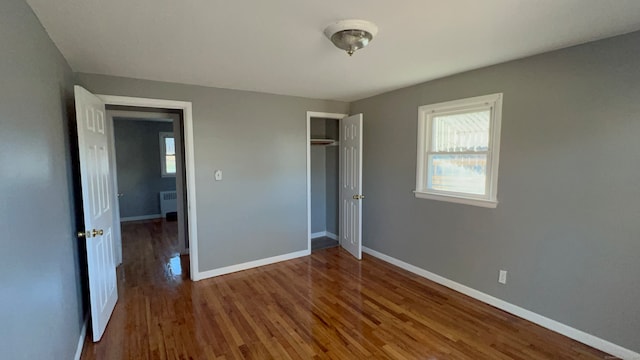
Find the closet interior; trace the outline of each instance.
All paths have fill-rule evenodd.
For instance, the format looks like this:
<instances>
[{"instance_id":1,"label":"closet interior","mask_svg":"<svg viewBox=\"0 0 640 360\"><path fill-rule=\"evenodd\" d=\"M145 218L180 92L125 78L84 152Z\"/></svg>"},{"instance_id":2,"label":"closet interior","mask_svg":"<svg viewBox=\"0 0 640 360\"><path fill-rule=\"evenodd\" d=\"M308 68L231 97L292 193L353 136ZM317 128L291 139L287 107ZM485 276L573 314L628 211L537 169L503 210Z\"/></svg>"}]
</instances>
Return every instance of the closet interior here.
<instances>
[{"instance_id":1,"label":"closet interior","mask_svg":"<svg viewBox=\"0 0 640 360\"><path fill-rule=\"evenodd\" d=\"M310 118L310 132L311 138L310 142L311 184L311 245L313 251L339 245L339 138L339 119Z\"/></svg>"}]
</instances>

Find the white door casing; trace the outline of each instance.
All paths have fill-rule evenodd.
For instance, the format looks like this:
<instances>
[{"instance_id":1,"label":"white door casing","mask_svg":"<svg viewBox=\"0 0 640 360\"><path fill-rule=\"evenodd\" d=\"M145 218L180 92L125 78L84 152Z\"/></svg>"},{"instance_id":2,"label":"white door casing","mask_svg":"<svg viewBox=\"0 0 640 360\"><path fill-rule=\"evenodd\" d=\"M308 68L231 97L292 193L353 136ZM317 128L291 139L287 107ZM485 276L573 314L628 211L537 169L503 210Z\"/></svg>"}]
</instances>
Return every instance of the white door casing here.
<instances>
[{"instance_id":1,"label":"white door casing","mask_svg":"<svg viewBox=\"0 0 640 360\"><path fill-rule=\"evenodd\" d=\"M75 98L83 207L84 223L83 238L86 243L89 283L91 316L94 342L99 341L105 330L118 298L115 260L114 256L113 229L112 183L110 175L110 157L108 132L105 116L105 106L101 99L79 86L74 86Z\"/></svg>"},{"instance_id":2,"label":"white door casing","mask_svg":"<svg viewBox=\"0 0 640 360\"><path fill-rule=\"evenodd\" d=\"M362 200L364 197L362 194L362 128L363 114L357 114L342 119L340 123L340 198L340 243L342 247L358 259L362 259Z\"/></svg>"},{"instance_id":3,"label":"white door casing","mask_svg":"<svg viewBox=\"0 0 640 360\"><path fill-rule=\"evenodd\" d=\"M98 94L97 96L106 104L111 105L160 109L172 109L181 110L183 114L183 133L185 162L184 167L186 175L185 182L187 197L187 201L185 205L185 214L188 230L185 235L189 244L190 270L190 274L191 280L196 281L209 277L205 272L200 272L198 263L197 216L195 172L195 159L193 118L192 103L188 101L180 101L160 99L145 98L111 95Z\"/></svg>"}]
</instances>

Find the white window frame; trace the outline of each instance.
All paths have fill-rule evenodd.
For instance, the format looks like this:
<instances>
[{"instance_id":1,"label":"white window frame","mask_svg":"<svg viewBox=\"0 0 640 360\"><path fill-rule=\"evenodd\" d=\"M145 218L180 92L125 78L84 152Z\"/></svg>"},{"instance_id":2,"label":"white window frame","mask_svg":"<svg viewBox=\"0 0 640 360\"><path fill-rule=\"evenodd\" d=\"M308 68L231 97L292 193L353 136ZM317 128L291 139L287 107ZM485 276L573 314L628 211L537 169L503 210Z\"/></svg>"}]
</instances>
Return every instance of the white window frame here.
<instances>
[{"instance_id":1,"label":"white window frame","mask_svg":"<svg viewBox=\"0 0 640 360\"><path fill-rule=\"evenodd\" d=\"M168 173L166 170L166 151L165 138L174 138L174 147L175 145L175 138L173 132L159 132L160 151L161 171L161 177L175 177L177 173ZM174 155L177 156L177 154Z\"/></svg>"},{"instance_id":2,"label":"white window frame","mask_svg":"<svg viewBox=\"0 0 640 360\"><path fill-rule=\"evenodd\" d=\"M417 162L416 171L416 190L414 191L416 198L451 202L490 208L496 208L498 203L497 198L498 173L502 107L502 93L488 95L420 106L418 112ZM442 115L487 110L491 111L489 132L490 130L488 147L487 156L486 195L481 195L429 189L427 185L428 179L428 155L440 153L431 151L431 133L433 125L433 117ZM445 155L446 152L439 152Z\"/></svg>"}]
</instances>

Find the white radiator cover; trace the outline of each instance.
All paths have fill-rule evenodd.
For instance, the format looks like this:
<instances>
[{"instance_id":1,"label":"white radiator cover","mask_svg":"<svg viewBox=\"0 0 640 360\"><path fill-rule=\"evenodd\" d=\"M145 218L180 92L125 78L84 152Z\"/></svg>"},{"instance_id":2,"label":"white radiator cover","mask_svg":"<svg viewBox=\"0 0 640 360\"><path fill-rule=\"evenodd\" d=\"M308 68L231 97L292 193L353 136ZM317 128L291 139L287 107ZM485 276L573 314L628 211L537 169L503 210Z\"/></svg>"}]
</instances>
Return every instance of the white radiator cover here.
<instances>
[{"instance_id":1,"label":"white radiator cover","mask_svg":"<svg viewBox=\"0 0 640 360\"><path fill-rule=\"evenodd\" d=\"M159 192L160 202L160 208L162 216L165 217L168 212L177 212L177 198L176 191L165 191Z\"/></svg>"}]
</instances>

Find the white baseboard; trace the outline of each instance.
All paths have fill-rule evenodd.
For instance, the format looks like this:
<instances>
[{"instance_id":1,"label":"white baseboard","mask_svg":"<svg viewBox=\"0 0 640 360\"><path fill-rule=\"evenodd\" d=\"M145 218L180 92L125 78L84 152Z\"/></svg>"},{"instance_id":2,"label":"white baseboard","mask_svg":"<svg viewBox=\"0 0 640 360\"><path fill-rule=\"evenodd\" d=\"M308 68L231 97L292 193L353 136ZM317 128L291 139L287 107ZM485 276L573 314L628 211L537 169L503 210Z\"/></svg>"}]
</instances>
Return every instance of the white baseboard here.
<instances>
[{"instance_id":1,"label":"white baseboard","mask_svg":"<svg viewBox=\"0 0 640 360\"><path fill-rule=\"evenodd\" d=\"M312 233L311 235L311 239L322 237L327 237L336 240L338 240L338 236L337 235L327 231L323 231L321 232Z\"/></svg>"},{"instance_id":2,"label":"white baseboard","mask_svg":"<svg viewBox=\"0 0 640 360\"><path fill-rule=\"evenodd\" d=\"M88 313L84 320L83 326L82 326L77 346L75 355L74 356L74 360L80 360L86 336L89 317Z\"/></svg>"},{"instance_id":3,"label":"white baseboard","mask_svg":"<svg viewBox=\"0 0 640 360\"><path fill-rule=\"evenodd\" d=\"M310 250L304 250L295 252L258 260L211 270L197 273L192 279L195 281L222 275L253 268L271 264L296 258L310 255Z\"/></svg>"},{"instance_id":4,"label":"white baseboard","mask_svg":"<svg viewBox=\"0 0 640 360\"><path fill-rule=\"evenodd\" d=\"M587 345L625 360L640 360L640 354L600 338L543 316L474 289L400 260L366 247L362 247L363 252L392 264L444 286L488 304L541 326Z\"/></svg>"},{"instance_id":5,"label":"white baseboard","mask_svg":"<svg viewBox=\"0 0 640 360\"><path fill-rule=\"evenodd\" d=\"M154 219L163 218L163 214L154 214L150 215L137 216L129 217L122 217L120 218L120 222L138 221L145 220L149 220Z\"/></svg>"}]
</instances>

